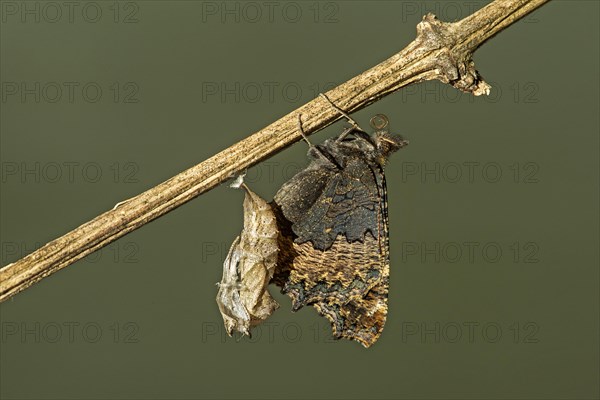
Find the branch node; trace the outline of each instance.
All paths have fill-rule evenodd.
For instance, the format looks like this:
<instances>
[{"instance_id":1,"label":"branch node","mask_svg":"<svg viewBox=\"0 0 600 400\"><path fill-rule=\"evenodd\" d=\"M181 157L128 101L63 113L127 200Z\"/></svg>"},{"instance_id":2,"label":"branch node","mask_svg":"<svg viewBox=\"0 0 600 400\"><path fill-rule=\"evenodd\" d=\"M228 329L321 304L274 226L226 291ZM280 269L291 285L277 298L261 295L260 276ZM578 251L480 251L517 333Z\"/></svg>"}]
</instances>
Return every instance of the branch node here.
<instances>
[{"instance_id":1,"label":"branch node","mask_svg":"<svg viewBox=\"0 0 600 400\"><path fill-rule=\"evenodd\" d=\"M471 93L476 96L489 94L491 87L482 77L475 68L471 52L461 45L461 39L460 32L456 32L455 24L441 21L432 13L428 13L417 26L417 39L426 51L434 52L434 69L437 79L444 83L450 84L461 91Z\"/></svg>"}]
</instances>

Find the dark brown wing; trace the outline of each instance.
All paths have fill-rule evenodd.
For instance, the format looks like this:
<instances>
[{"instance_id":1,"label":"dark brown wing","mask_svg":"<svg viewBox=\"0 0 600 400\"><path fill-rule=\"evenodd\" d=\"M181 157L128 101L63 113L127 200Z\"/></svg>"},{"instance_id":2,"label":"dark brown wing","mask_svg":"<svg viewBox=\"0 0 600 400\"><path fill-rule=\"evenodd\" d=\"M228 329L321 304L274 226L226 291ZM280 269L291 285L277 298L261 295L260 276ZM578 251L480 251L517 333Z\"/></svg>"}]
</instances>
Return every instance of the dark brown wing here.
<instances>
[{"instance_id":1,"label":"dark brown wing","mask_svg":"<svg viewBox=\"0 0 600 400\"><path fill-rule=\"evenodd\" d=\"M305 169L299 172L295 175L282 186L275 196L274 201L280 209L285 218L292 223L299 221L317 201L330 181L339 172L331 165L326 163L319 159L316 159Z\"/></svg>"},{"instance_id":2,"label":"dark brown wing","mask_svg":"<svg viewBox=\"0 0 600 400\"><path fill-rule=\"evenodd\" d=\"M390 263L389 258L389 238L387 192L385 178L382 172L378 186L381 194L379 227L380 263L380 280L361 298L354 299L345 304L339 304L335 302L319 301L313 305L320 314L326 317L332 324L333 336L337 338L345 338L358 341L367 348L377 341L382 332L386 321L389 286Z\"/></svg>"},{"instance_id":3,"label":"dark brown wing","mask_svg":"<svg viewBox=\"0 0 600 400\"><path fill-rule=\"evenodd\" d=\"M376 171L369 166L365 160L358 158L350 158L343 169L332 175L323 188L319 196L308 209L293 221L292 228L297 237L296 243L311 242L313 247L318 250L327 251L339 237L345 237L347 242L363 241L368 232L372 237L377 238L379 233L380 193Z\"/></svg>"},{"instance_id":4,"label":"dark brown wing","mask_svg":"<svg viewBox=\"0 0 600 400\"><path fill-rule=\"evenodd\" d=\"M294 203L286 203L286 199L301 198L300 191L287 188L275 196L275 206L281 231L280 244L279 275L276 279L293 301L294 310L311 303L319 312L330 320L336 337L344 337L358 341L367 347L376 341L382 331L387 312L387 299L389 276L389 254L386 189L383 171L380 166L371 166L361 159L354 159L349 161L345 169L329 174L328 181L318 187L319 197L309 194L303 197L315 200L310 207L302 206L303 212L290 214L289 210L296 210ZM304 185L302 190L310 190L310 185Z\"/></svg>"}]
</instances>

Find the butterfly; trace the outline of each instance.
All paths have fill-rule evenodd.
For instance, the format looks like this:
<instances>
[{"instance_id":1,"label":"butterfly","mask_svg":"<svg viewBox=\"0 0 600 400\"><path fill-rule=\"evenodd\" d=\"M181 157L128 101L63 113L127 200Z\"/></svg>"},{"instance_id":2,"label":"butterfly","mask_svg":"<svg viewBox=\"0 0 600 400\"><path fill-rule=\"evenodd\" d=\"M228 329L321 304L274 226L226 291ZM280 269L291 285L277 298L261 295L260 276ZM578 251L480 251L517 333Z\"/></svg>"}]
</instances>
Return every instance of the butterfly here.
<instances>
[{"instance_id":1,"label":"butterfly","mask_svg":"<svg viewBox=\"0 0 600 400\"><path fill-rule=\"evenodd\" d=\"M376 130L371 136L364 131L346 113L329 102L353 124L337 136L309 148L308 155L310 163L283 185L274 197L272 205L276 215L280 232L279 243L278 275L275 280L292 299L292 309L295 311L306 305L311 305L331 322L334 337L356 340L367 348L380 337L386 320L390 265L389 256L388 209L384 168L390 155L408 144L401 136L389 134L386 129L388 119L381 114L372 118L371 123Z\"/></svg>"}]
</instances>

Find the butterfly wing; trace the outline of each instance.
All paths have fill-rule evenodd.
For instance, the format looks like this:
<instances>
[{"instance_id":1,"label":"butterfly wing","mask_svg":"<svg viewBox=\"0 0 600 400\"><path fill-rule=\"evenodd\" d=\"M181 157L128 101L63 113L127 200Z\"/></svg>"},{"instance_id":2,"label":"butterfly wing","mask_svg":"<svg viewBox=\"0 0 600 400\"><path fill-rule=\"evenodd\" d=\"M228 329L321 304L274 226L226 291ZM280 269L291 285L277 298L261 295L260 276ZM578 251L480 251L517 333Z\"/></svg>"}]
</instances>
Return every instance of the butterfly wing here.
<instances>
[{"instance_id":1,"label":"butterfly wing","mask_svg":"<svg viewBox=\"0 0 600 400\"><path fill-rule=\"evenodd\" d=\"M385 179L383 174L380 187L382 194L380 207L381 211L380 239L381 243L381 267L380 271L381 277L375 285L361 298L355 298L344 304L339 304L335 302L319 301L313 304L319 313L327 318L332 324L334 338L345 338L358 341L367 348L377 341L382 332L386 321L389 286L389 275L390 271L389 260L389 241L388 230L387 197Z\"/></svg>"},{"instance_id":2,"label":"butterfly wing","mask_svg":"<svg viewBox=\"0 0 600 400\"><path fill-rule=\"evenodd\" d=\"M294 311L307 304L313 304L318 311L332 322L335 336L357 340L367 346L374 342L381 332L387 311L387 291L389 271L389 258L387 228L387 205L383 169L378 165L370 165L364 158L356 157L347 160L343 169L329 168L318 175L319 168L307 168L285 184L275 197L275 207L279 212L281 235L279 266L285 277L278 279L284 290L292 299Z\"/></svg>"}]
</instances>

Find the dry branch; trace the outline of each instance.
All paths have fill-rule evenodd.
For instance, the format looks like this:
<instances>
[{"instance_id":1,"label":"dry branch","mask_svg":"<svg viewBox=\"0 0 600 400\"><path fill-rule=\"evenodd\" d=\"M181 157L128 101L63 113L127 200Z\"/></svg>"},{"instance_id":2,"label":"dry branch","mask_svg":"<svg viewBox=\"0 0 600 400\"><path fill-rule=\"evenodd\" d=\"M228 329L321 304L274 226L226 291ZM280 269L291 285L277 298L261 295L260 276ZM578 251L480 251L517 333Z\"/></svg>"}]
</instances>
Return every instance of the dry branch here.
<instances>
[{"instance_id":1,"label":"dry branch","mask_svg":"<svg viewBox=\"0 0 600 400\"><path fill-rule=\"evenodd\" d=\"M0 269L0 302L5 300L42 279L205 192L301 139L300 133L297 129L298 114L301 113L305 133L310 135L341 118L323 98L318 97L243 140L216 155L102 214L14 263ZM496 0L461 21L450 23L441 22L429 13L417 26L417 38L405 48L388 59L326 93L335 104L349 112L356 111L409 84L436 79L475 95L488 94L490 88L474 68L472 54L483 42L549 0Z\"/></svg>"}]
</instances>

